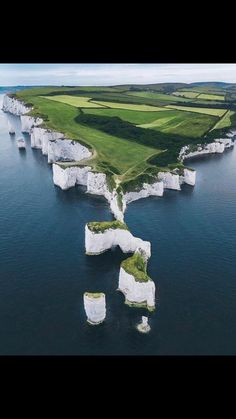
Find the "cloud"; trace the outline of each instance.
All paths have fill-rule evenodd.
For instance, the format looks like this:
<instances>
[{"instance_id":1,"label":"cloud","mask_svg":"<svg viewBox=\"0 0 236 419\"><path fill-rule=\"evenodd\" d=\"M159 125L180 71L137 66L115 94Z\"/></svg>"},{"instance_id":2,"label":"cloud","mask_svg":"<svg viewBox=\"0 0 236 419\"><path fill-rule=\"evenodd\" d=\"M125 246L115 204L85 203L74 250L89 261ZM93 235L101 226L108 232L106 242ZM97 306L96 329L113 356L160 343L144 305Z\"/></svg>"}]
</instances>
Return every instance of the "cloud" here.
<instances>
[{"instance_id":1,"label":"cloud","mask_svg":"<svg viewBox=\"0 0 236 419\"><path fill-rule=\"evenodd\" d=\"M209 81L215 81L236 82L236 64L0 64L0 85L4 86L11 85L41 85L45 84L60 85L104 85L136 83L184 82Z\"/></svg>"}]
</instances>

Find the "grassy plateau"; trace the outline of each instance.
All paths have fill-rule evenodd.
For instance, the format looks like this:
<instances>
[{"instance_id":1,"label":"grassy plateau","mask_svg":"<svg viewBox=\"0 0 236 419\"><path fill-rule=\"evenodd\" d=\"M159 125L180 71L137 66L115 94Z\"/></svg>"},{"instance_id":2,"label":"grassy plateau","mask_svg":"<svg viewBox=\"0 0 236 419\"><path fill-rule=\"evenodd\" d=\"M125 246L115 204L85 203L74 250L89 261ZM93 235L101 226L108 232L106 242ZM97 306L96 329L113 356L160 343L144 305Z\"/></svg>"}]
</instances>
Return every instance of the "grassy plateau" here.
<instances>
[{"instance_id":1,"label":"grassy plateau","mask_svg":"<svg viewBox=\"0 0 236 419\"><path fill-rule=\"evenodd\" d=\"M44 121L43 126L64 133L67 138L77 140L92 150L92 158L78 163L91 166L92 170L103 172L109 175L111 189L117 185L124 190L130 190L144 181L152 182L159 170L168 170L172 167L180 165L178 158L181 147L187 144L195 145L202 142L209 142L223 134L235 124L236 96L236 86L215 83L197 84L190 84L164 83L155 85L133 85L106 87L91 86L59 87L40 87L19 91L14 94L17 98L33 108L29 114L42 117Z\"/></svg>"}]
</instances>

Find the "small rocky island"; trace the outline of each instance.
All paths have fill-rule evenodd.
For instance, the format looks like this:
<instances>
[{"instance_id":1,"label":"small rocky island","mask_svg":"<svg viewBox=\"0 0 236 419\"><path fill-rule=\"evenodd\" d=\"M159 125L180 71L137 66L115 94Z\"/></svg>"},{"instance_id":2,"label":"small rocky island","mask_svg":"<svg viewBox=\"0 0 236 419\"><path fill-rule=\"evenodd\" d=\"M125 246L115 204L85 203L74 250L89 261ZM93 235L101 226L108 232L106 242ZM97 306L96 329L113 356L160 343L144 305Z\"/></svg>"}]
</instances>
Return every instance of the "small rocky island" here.
<instances>
[{"instance_id":1,"label":"small rocky island","mask_svg":"<svg viewBox=\"0 0 236 419\"><path fill-rule=\"evenodd\" d=\"M87 320L89 324L93 325L97 325L103 322L106 316L106 307L105 294L103 293L95 293L85 292L84 295L84 306L87 317Z\"/></svg>"}]
</instances>

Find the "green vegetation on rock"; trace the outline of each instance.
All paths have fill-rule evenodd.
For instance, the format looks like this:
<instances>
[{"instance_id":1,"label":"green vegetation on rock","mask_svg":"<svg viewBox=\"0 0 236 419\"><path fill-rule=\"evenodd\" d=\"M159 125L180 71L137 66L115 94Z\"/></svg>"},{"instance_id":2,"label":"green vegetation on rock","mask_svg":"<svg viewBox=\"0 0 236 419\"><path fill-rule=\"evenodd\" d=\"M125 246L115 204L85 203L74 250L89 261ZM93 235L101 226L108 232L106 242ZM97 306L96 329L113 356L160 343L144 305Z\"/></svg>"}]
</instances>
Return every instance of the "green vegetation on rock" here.
<instances>
[{"instance_id":1,"label":"green vegetation on rock","mask_svg":"<svg viewBox=\"0 0 236 419\"><path fill-rule=\"evenodd\" d=\"M100 298L105 296L105 294L101 292L98 293L86 292L85 291L84 295L90 298L94 298L95 299Z\"/></svg>"},{"instance_id":2,"label":"green vegetation on rock","mask_svg":"<svg viewBox=\"0 0 236 419\"><path fill-rule=\"evenodd\" d=\"M151 279L147 274L146 270L147 268L147 263L139 252L136 252L130 257L121 262L121 266L126 272L133 276L137 282L146 282Z\"/></svg>"},{"instance_id":3,"label":"green vegetation on rock","mask_svg":"<svg viewBox=\"0 0 236 419\"><path fill-rule=\"evenodd\" d=\"M136 302L132 302L126 299L124 303L130 307L135 308L144 308L149 309L147 310L151 312L155 311L155 306L148 306L146 302L142 302L138 303Z\"/></svg>"},{"instance_id":4,"label":"green vegetation on rock","mask_svg":"<svg viewBox=\"0 0 236 419\"><path fill-rule=\"evenodd\" d=\"M110 229L117 229L128 230L128 226L126 224L116 220L112 221L96 222L91 222L87 223L87 228L88 226L89 230L95 233L102 233L107 230Z\"/></svg>"}]
</instances>

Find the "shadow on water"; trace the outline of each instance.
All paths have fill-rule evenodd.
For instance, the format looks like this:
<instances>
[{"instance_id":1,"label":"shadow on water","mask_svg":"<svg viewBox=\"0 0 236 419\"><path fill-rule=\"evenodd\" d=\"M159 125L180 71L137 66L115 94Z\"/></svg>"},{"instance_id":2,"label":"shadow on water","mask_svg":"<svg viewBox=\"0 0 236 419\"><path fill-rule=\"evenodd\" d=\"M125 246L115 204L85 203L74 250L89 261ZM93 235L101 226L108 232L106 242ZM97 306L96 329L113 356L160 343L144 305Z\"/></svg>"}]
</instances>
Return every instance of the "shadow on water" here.
<instances>
[{"instance_id":1,"label":"shadow on water","mask_svg":"<svg viewBox=\"0 0 236 419\"><path fill-rule=\"evenodd\" d=\"M9 132L9 136L12 141L16 139L16 134L10 134Z\"/></svg>"},{"instance_id":2,"label":"shadow on water","mask_svg":"<svg viewBox=\"0 0 236 419\"><path fill-rule=\"evenodd\" d=\"M112 266L112 270L119 272L121 262L126 259L132 255L132 253L126 254L125 254L121 251L119 247L116 247L109 250L98 255L87 255L86 254L85 259L86 268L91 269L95 272L99 271L104 273L104 275L107 271L107 268L111 269L111 264Z\"/></svg>"},{"instance_id":3,"label":"shadow on water","mask_svg":"<svg viewBox=\"0 0 236 419\"><path fill-rule=\"evenodd\" d=\"M19 153L22 159L26 159L27 151L26 153L26 148L19 148Z\"/></svg>"},{"instance_id":4,"label":"shadow on water","mask_svg":"<svg viewBox=\"0 0 236 419\"><path fill-rule=\"evenodd\" d=\"M33 148L31 149L32 153L32 156L35 161L41 166L44 167L50 171L52 171L51 165L49 163L48 165L47 156L43 155L41 149L37 149Z\"/></svg>"},{"instance_id":5,"label":"shadow on water","mask_svg":"<svg viewBox=\"0 0 236 419\"><path fill-rule=\"evenodd\" d=\"M180 190L181 195L187 195L191 196L194 192L194 188L190 185L185 184L181 185L181 192Z\"/></svg>"}]
</instances>

